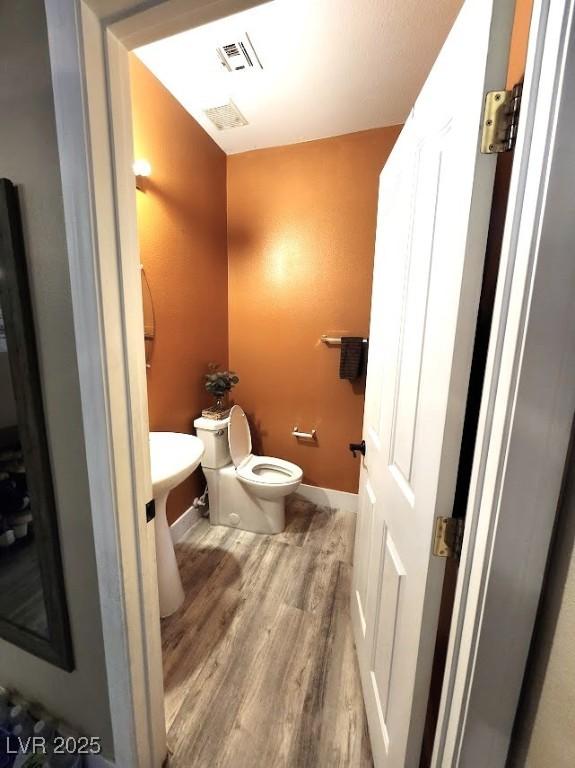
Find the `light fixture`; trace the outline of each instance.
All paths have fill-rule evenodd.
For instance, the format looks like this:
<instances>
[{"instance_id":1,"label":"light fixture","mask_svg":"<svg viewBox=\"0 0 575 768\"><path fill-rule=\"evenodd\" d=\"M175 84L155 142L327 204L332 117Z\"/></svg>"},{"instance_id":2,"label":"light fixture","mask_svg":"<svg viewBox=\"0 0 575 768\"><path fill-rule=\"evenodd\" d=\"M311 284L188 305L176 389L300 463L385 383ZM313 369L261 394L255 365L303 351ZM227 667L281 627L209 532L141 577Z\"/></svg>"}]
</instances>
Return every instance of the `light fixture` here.
<instances>
[{"instance_id":1,"label":"light fixture","mask_svg":"<svg viewBox=\"0 0 575 768\"><path fill-rule=\"evenodd\" d=\"M136 176L140 176L147 177L151 175L151 165L149 161L145 158L141 158L134 161L133 166L133 171Z\"/></svg>"},{"instance_id":2,"label":"light fixture","mask_svg":"<svg viewBox=\"0 0 575 768\"><path fill-rule=\"evenodd\" d=\"M149 177L151 174L151 170L152 170L150 162L146 158L141 158L134 161L132 168L136 178L136 188L142 190L143 190L143 179Z\"/></svg>"}]
</instances>

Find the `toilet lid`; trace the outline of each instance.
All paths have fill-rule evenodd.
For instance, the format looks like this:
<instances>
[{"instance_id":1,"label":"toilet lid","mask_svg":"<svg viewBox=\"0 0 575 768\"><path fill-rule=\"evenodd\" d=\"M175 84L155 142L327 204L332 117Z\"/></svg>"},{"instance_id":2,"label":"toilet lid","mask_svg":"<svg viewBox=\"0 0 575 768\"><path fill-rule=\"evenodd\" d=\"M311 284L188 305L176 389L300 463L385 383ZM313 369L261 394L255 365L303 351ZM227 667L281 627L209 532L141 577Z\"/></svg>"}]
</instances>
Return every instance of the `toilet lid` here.
<instances>
[{"instance_id":1,"label":"toilet lid","mask_svg":"<svg viewBox=\"0 0 575 768\"><path fill-rule=\"evenodd\" d=\"M252 446L250 429L247 418L242 408L238 405L234 405L231 410L229 418L228 435L228 439L231 458L235 466L239 467L245 460L251 456Z\"/></svg>"}]
</instances>

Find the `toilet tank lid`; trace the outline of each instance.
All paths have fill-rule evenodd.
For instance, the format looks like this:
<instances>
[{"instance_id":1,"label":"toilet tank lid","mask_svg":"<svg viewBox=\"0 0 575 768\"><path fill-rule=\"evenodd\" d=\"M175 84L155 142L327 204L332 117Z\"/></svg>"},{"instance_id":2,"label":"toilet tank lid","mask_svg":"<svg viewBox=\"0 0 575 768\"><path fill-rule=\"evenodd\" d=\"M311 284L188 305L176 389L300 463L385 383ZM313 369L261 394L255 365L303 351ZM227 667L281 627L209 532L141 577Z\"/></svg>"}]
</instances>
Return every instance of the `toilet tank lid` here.
<instances>
[{"instance_id":1,"label":"toilet tank lid","mask_svg":"<svg viewBox=\"0 0 575 768\"><path fill-rule=\"evenodd\" d=\"M229 417L224 419L211 419L204 417L199 417L194 420L193 424L196 429L201 429L209 431L217 431L228 428L229 423Z\"/></svg>"},{"instance_id":2,"label":"toilet tank lid","mask_svg":"<svg viewBox=\"0 0 575 768\"><path fill-rule=\"evenodd\" d=\"M231 458L235 466L239 467L245 460L251 456L252 446L250 429L246 415L242 408L238 405L234 405L231 410L229 418L228 440Z\"/></svg>"}]
</instances>

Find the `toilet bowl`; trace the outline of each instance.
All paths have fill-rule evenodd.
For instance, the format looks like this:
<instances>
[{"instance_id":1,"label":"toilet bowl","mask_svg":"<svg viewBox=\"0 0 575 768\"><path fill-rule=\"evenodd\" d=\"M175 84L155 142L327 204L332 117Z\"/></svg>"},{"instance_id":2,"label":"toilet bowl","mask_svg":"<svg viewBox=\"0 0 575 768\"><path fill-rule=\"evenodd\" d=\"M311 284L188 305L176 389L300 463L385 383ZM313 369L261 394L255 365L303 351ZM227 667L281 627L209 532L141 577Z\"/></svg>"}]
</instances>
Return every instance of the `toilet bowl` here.
<instances>
[{"instance_id":1,"label":"toilet bowl","mask_svg":"<svg viewBox=\"0 0 575 768\"><path fill-rule=\"evenodd\" d=\"M302 470L296 465L284 460L271 457L252 456L246 463L237 468L236 473L240 482L244 483L256 497L271 500L287 496L295 491L302 481Z\"/></svg>"},{"instance_id":2,"label":"toilet bowl","mask_svg":"<svg viewBox=\"0 0 575 768\"><path fill-rule=\"evenodd\" d=\"M280 533L285 527L285 498L296 490L302 481L303 472L297 465L279 458L253 455L251 435L246 415L240 406L234 405L226 420L197 419L194 423L198 436L204 444L205 449L201 464L208 484L210 523L224 525L259 533Z\"/></svg>"}]
</instances>

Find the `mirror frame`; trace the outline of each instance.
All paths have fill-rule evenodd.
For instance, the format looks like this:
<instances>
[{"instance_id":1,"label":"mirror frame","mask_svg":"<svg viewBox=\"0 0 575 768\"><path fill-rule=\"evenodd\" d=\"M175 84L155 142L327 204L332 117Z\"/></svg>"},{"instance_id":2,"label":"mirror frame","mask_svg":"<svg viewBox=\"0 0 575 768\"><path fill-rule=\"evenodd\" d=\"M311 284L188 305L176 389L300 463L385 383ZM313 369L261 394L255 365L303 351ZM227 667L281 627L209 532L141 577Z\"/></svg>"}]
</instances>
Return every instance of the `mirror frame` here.
<instances>
[{"instance_id":1,"label":"mirror frame","mask_svg":"<svg viewBox=\"0 0 575 768\"><path fill-rule=\"evenodd\" d=\"M61 556L55 500L45 419L33 313L28 277L22 222L17 188L10 180L0 178L0 298L8 346L8 358L14 386L19 435L26 471L28 488L33 507L35 544L37 548L45 603L49 638L44 637L23 626L14 623L0 616L0 637L15 645L68 671L74 670L74 662Z\"/></svg>"}]
</instances>

